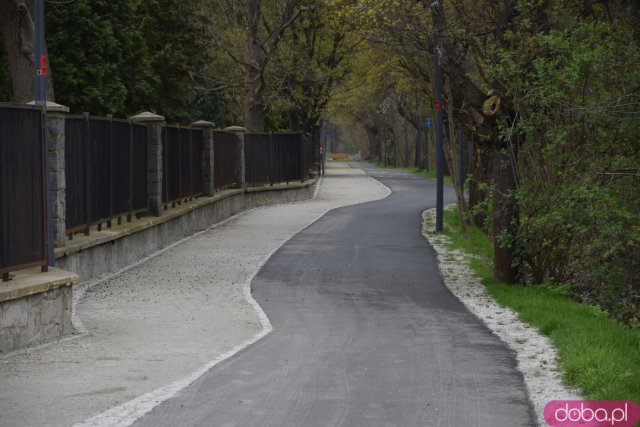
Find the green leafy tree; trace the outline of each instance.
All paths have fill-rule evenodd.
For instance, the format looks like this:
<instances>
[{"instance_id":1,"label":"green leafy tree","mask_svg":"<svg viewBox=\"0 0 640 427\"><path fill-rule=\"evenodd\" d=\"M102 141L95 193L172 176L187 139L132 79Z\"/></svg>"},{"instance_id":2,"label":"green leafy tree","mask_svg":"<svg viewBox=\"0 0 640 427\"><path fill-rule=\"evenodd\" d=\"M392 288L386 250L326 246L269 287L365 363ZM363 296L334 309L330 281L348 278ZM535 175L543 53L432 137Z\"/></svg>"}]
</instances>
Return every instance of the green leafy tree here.
<instances>
[{"instance_id":1,"label":"green leafy tree","mask_svg":"<svg viewBox=\"0 0 640 427\"><path fill-rule=\"evenodd\" d=\"M151 81L151 91L139 102L144 102L148 108L167 117L168 120L186 122L198 115L198 104L203 102L202 97L198 98L196 88L199 83L199 76L208 60L208 37L213 29L208 26L206 2L198 0L151 0L149 1L139 1L137 7L137 21L145 38L149 56L148 62L154 77Z\"/></svg>"},{"instance_id":2,"label":"green leafy tree","mask_svg":"<svg viewBox=\"0 0 640 427\"><path fill-rule=\"evenodd\" d=\"M47 38L49 46L50 58L54 72L54 83L59 94L58 101L76 112L86 111L102 115L110 113L123 114L130 113L140 105L142 99L150 90L149 82L153 77L145 66L146 54L145 44L140 31L135 25L133 20L135 9L130 1L84 0L77 0L73 2L55 2L47 5Z\"/></svg>"}]
</instances>

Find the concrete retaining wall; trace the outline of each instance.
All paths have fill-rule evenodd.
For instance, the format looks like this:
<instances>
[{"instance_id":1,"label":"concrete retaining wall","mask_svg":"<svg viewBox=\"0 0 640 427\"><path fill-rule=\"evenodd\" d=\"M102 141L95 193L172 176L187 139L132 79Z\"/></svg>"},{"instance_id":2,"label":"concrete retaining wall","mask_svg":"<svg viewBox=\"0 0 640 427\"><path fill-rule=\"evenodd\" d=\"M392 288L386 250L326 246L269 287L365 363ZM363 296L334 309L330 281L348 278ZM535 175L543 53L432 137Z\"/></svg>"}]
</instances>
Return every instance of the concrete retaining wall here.
<instances>
[{"instance_id":1,"label":"concrete retaining wall","mask_svg":"<svg viewBox=\"0 0 640 427\"><path fill-rule=\"evenodd\" d=\"M90 280L119 270L162 248L222 221L235 214L255 207L306 200L313 196L316 180L311 180L304 183L258 188L231 190L209 197L204 197L168 210L160 217L146 217L105 230L92 232L91 236L79 236L72 241L66 241L65 246L56 249L56 268L50 268L48 273L41 273L39 268L17 271L10 282L0 282L0 353L11 351L48 342L73 333L71 318L73 293L72 286L82 280Z\"/></svg>"},{"instance_id":2,"label":"concrete retaining wall","mask_svg":"<svg viewBox=\"0 0 640 427\"><path fill-rule=\"evenodd\" d=\"M98 238L94 244L90 244L77 250L56 250L56 267L75 273L79 276L82 281L94 279L116 271L176 241L194 234L230 217L235 214L255 207L306 200L312 197L316 180L303 183L231 191L222 197L202 198L197 207L189 207L180 212L155 218L147 224L131 231L122 232L118 237L105 240Z\"/></svg>"},{"instance_id":3,"label":"concrete retaining wall","mask_svg":"<svg viewBox=\"0 0 640 427\"><path fill-rule=\"evenodd\" d=\"M72 304L72 285L78 282L78 276L51 267L48 273L41 273L39 268L17 271L14 280L0 285L0 353L40 344L53 340L72 333L73 329L71 320Z\"/></svg>"}]
</instances>

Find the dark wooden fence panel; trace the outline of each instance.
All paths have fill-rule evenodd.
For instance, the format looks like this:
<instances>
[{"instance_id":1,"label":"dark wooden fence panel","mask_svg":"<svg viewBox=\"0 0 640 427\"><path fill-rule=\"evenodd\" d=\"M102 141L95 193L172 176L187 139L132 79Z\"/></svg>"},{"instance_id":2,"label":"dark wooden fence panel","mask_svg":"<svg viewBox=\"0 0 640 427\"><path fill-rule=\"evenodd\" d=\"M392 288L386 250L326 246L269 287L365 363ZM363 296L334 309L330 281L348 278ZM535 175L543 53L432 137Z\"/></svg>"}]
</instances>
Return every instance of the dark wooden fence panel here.
<instances>
[{"instance_id":1,"label":"dark wooden fence panel","mask_svg":"<svg viewBox=\"0 0 640 427\"><path fill-rule=\"evenodd\" d=\"M108 120L91 119L89 123L89 151L90 155L89 166L90 223L93 224L109 220L111 211L111 172L110 167L111 161L111 124ZM125 198L129 195L125 193Z\"/></svg>"},{"instance_id":2,"label":"dark wooden fence panel","mask_svg":"<svg viewBox=\"0 0 640 427\"><path fill-rule=\"evenodd\" d=\"M164 165L163 170L163 202L167 203L178 200L180 196L180 156L179 129L174 127L165 127L163 131L163 161Z\"/></svg>"},{"instance_id":3,"label":"dark wooden fence panel","mask_svg":"<svg viewBox=\"0 0 640 427\"><path fill-rule=\"evenodd\" d=\"M275 177L275 182L287 182L305 179L302 170L302 134L297 133L291 134L272 134L274 147L273 149L274 153Z\"/></svg>"},{"instance_id":4,"label":"dark wooden fence panel","mask_svg":"<svg viewBox=\"0 0 640 427\"><path fill-rule=\"evenodd\" d=\"M310 174L313 167L314 161L314 156L313 135L308 135L304 134L301 136L302 152L302 180L306 179Z\"/></svg>"},{"instance_id":5,"label":"dark wooden fence panel","mask_svg":"<svg viewBox=\"0 0 640 427\"><path fill-rule=\"evenodd\" d=\"M67 232L70 233L87 223L87 217L89 193L88 188L88 162L87 157L89 150L86 141L87 124L85 120L81 118L67 118L65 122L65 178L66 188L65 192L66 200L66 224Z\"/></svg>"},{"instance_id":6,"label":"dark wooden fence panel","mask_svg":"<svg viewBox=\"0 0 640 427\"><path fill-rule=\"evenodd\" d=\"M214 131L214 190L217 191L230 188L237 186L234 173L234 166L236 159L236 136L231 133L220 131Z\"/></svg>"},{"instance_id":7,"label":"dark wooden fence panel","mask_svg":"<svg viewBox=\"0 0 640 427\"><path fill-rule=\"evenodd\" d=\"M202 192L202 130L185 128L174 126L167 126L163 131L163 154L165 170L163 177L163 203L173 203L199 196Z\"/></svg>"},{"instance_id":8,"label":"dark wooden fence panel","mask_svg":"<svg viewBox=\"0 0 640 427\"><path fill-rule=\"evenodd\" d=\"M273 184L274 180L272 159L273 155L272 151L273 145L270 134L245 134L245 179L248 186L257 186L267 184Z\"/></svg>"},{"instance_id":9,"label":"dark wooden fence panel","mask_svg":"<svg viewBox=\"0 0 640 427\"><path fill-rule=\"evenodd\" d=\"M128 212L130 208L129 199L131 191L131 182L130 171L134 170L131 161L131 126L125 122L114 122L111 130L112 134L109 157L105 158L104 160L110 159L110 169L114 172L111 176L111 181L112 185L109 191L109 198L112 204L110 212L120 213L122 214Z\"/></svg>"},{"instance_id":10,"label":"dark wooden fence panel","mask_svg":"<svg viewBox=\"0 0 640 427\"><path fill-rule=\"evenodd\" d=\"M42 138L42 114L40 110L28 108L14 108L2 107L0 111L0 272L4 280L8 280L8 272L32 266L47 266L46 251L47 245L46 234L45 199L44 144Z\"/></svg>"},{"instance_id":11,"label":"dark wooden fence panel","mask_svg":"<svg viewBox=\"0 0 640 427\"><path fill-rule=\"evenodd\" d=\"M300 181L306 179L313 166L313 150L312 141L301 133L275 133L271 134L245 134L245 171L247 185L254 186L283 182Z\"/></svg>"},{"instance_id":12,"label":"dark wooden fence panel","mask_svg":"<svg viewBox=\"0 0 640 427\"><path fill-rule=\"evenodd\" d=\"M128 121L105 118L92 118L87 115L83 117L69 116L66 121L65 163L66 185L66 222L67 232L71 238L76 231L84 230L88 234L91 225L98 224L99 229L105 222L109 227L113 218L126 216L128 220L132 219L133 214L146 209L147 199L147 131L145 125L135 125Z\"/></svg>"}]
</instances>

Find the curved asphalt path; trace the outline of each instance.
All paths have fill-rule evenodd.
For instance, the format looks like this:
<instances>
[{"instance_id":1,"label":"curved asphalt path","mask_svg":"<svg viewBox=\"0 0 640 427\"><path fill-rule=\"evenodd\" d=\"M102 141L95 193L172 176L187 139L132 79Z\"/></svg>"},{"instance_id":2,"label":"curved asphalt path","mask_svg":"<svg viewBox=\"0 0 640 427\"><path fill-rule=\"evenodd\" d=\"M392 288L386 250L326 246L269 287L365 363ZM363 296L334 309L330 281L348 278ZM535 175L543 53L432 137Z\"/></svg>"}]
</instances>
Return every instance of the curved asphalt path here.
<instances>
[{"instance_id":1,"label":"curved asphalt path","mask_svg":"<svg viewBox=\"0 0 640 427\"><path fill-rule=\"evenodd\" d=\"M377 427L438 426L488 426L510 427L535 425L521 375L516 371L514 355L471 314L443 285L438 271L436 255L421 234L421 211L435 205L435 183L406 172L375 169L370 167L365 171L392 189L393 193L386 199L333 210L296 236L275 253L252 282L254 297L268 315L274 328L271 334L213 369L178 395L160 405L135 424L139 426L284 427L373 426ZM453 191L447 190L445 200L454 201Z\"/></svg>"}]
</instances>

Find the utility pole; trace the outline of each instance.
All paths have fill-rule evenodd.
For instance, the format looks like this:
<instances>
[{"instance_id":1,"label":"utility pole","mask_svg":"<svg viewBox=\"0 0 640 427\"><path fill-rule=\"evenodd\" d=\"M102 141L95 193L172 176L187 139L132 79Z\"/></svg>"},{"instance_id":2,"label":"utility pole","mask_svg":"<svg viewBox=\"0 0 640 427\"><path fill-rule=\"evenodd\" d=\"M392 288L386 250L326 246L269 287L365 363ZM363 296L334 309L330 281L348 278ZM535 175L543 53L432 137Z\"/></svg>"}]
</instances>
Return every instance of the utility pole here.
<instances>
[{"instance_id":1,"label":"utility pole","mask_svg":"<svg viewBox=\"0 0 640 427\"><path fill-rule=\"evenodd\" d=\"M426 158L426 168L427 172L431 172L432 154L432 147L431 134L432 122L430 118L429 117L426 121L426 133L427 137Z\"/></svg>"},{"instance_id":2,"label":"utility pole","mask_svg":"<svg viewBox=\"0 0 640 427\"><path fill-rule=\"evenodd\" d=\"M46 109L46 58L44 54L44 0L35 0L35 21L36 26L35 53L34 61L35 73L36 104L42 104Z\"/></svg>"},{"instance_id":3,"label":"utility pole","mask_svg":"<svg viewBox=\"0 0 640 427\"><path fill-rule=\"evenodd\" d=\"M415 114L416 122L416 132L417 136L416 141L416 154L415 165L418 169L422 168L422 131L419 105L418 92L416 89L414 92L415 96L416 116Z\"/></svg>"},{"instance_id":4,"label":"utility pole","mask_svg":"<svg viewBox=\"0 0 640 427\"><path fill-rule=\"evenodd\" d=\"M326 125L325 127L326 120L323 116L320 120L321 120L320 149L320 174L323 178L325 175L325 170L326 148L326 141L325 137Z\"/></svg>"},{"instance_id":5,"label":"utility pole","mask_svg":"<svg viewBox=\"0 0 640 427\"><path fill-rule=\"evenodd\" d=\"M47 121L46 82L47 75L45 49L45 38L44 19L45 9L44 0L34 0L35 12L35 38L34 43L35 47L34 64L35 90L36 94L35 99L35 104L41 106L42 112L41 141L45 144L44 159L45 167L43 173L45 174L44 185L44 204L46 208L45 220L47 225L46 230L46 238L47 242L46 255L48 266L54 266L55 262L53 232L53 224L51 199L48 189L48 170L46 150L46 125ZM41 269L47 271L46 266Z\"/></svg>"},{"instance_id":6,"label":"utility pole","mask_svg":"<svg viewBox=\"0 0 640 427\"><path fill-rule=\"evenodd\" d=\"M460 175L459 177L460 181L461 193L464 199L464 192L465 172L464 163L465 157L464 142L464 129L462 125L459 125L458 136L459 134L459 169Z\"/></svg>"},{"instance_id":7,"label":"utility pole","mask_svg":"<svg viewBox=\"0 0 640 427\"><path fill-rule=\"evenodd\" d=\"M434 29L433 37L434 55L434 64L435 72L434 76L435 84L435 115L436 121L435 125L436 129L436 174L437 178L436 217L436 232L443 232L443 173L444 161L443 138L443 111L442 88L442 79L439 61L439 54L437 33Z\"/></svg>"},{"instance_id":8,"label":"utility pole","mask_svg":"<svg viewBox=\"0 0 640 427\"><path fill-rule=\"evenodd\" d=\"M406 92L403 96L404 120L404 139L405 153L404 166L406 167L410 166L409 159L410 155L408 135L408 121L409 119L407 95Z\"/></svg>"}]
</instances>

